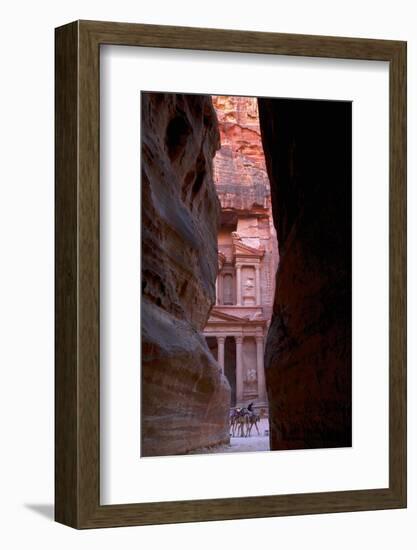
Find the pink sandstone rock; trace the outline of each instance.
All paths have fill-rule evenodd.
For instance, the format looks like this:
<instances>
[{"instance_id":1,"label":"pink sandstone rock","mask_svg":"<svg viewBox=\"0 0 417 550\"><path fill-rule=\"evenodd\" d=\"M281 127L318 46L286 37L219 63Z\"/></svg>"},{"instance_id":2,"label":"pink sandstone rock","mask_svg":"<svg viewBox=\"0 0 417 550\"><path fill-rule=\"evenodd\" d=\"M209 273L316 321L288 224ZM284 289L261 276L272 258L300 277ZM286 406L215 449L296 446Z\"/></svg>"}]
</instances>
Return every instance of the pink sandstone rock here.
<instances>
[{"instance_id":1,"label":"pink sandstone rock","mask_svg":"<svg viewBox=\"0 0 417 550\"><path fill-rule=\"evenodd\" d=\"M268 209L269 204L269 183L266 169L259 125L257 98L233 96L213 96L213 104L218 117L221 140L221 148L216 155L214 165L215 169L214 178L217 190L223 209L232 209L254 213L258 210Z\"/></svg>"},{"instance_id":2,"label":"pink sandstone rock","mask_svg":"<svg viewBox=\"0 0 417 550\"><path fill-rule=\"evenodd\" d=\"M214 179L221 206L221 215L222 229L218 236L219 250L227 256L228 261L232 261L232 248L230 244L230 229L235 223L235 230L244 245L263 251L261 274L261 290L263 309L263 318L269 321L272 311L275 283L275 275L279 260L277 240L272 214L270 184L267 172L259 122L258 99L254 97L230 96L212 96L213 102L219 123L221 146L214 159Z\"/></svg>"},{"instance_id":3,"label":"pink sandstone rock","mask_svg":"<svg viewBox=\"0 0 417 550\"><path fill-rule=\"evenodd\" d=\"M219 260L219 272L217 282L217 304L212 310L204 332L211 350L223 368L230 383L232 391L231 406L243 406L252 402L258 410L267 409L264 375L263 358L264 344L273 304L275 274L278 261L278 251L275 230L272 220L269 182L266 169L259 124L257 98L214 95L213 102L219 122L221 146L214 159L214 178L221 205L221 227L218 234Z\"/></svg>"}]
</instances>

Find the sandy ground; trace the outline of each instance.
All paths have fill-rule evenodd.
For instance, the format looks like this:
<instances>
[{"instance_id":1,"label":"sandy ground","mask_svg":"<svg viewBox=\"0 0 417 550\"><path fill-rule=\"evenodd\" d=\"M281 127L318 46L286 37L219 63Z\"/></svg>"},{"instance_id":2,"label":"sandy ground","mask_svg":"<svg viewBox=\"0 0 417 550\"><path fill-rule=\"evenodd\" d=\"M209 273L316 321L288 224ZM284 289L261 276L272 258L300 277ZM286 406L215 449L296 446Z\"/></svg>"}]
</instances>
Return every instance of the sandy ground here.
<instances>
[{"instance_id":1,"label":"sandy ground","mask_svg":"<svg viewBox=\"0 0 417 550\"><path fill-rule=\"evenodd\" d=\"M224 445L208 448L199 449L192 452L191 454L205 454L224 453L243 452L266 451L270 450L269 443L269 424L268 419L261 419L259 427L260 436L258 435L255 428L252 429L252 433L250 437L230 437L230 445Z\"/></svg>"}]
</instances>

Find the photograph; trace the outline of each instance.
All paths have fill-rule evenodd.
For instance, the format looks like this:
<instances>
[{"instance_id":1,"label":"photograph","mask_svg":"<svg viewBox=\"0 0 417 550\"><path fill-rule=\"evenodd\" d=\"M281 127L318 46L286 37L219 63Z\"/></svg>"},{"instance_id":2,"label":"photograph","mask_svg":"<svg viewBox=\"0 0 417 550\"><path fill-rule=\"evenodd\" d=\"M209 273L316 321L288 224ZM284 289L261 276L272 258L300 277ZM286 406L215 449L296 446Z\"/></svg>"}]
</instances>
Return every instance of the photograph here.
<instances>
[{"instance_id":1,"label":"photograph","mask_svg":"<svg viewBox=\"0 0 417 550\"><path fill-rule=\"evenodd\" d=\"M218 95L141 91L141 299L140 308L141 334L140 457L272 451L344 447L352 446L352 101Z\"/></svg>"}]
</instances>

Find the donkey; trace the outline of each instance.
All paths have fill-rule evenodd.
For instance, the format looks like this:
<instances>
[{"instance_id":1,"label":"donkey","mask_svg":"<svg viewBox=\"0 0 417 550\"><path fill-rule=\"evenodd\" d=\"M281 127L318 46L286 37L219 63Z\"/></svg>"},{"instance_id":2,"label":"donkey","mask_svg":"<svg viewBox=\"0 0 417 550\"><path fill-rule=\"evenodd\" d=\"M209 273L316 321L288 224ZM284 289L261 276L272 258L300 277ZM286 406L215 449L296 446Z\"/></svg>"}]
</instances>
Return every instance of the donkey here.
<instances>
[{"instance_id":1,"label":"donkey","mask_svg":"<svg viewBox=\"0 0 417 550\"><path fill-rule=\"evenodd\" d=\"M247 436L251 437L250 436L253 427L254 425L259 436L260 434L258 427L258 422L260 422L260 415L254 412L252 412L248 415Z\"/></svg>"},{"instance_id":2,"label":"donkey","mask_svg":"<svg viewBox=\"0 0 417 550\"><path fill-rule=\"evenodd\" d=\"M236 409L232 409L230 412L229 418L230 426L230 435L232 435L232 437L235 437L235 431L237 423L237 418L239 414L237 410Z\"/></svg>"},{"instance_id":3,"label":"donkey","mask_svg":"<svg viewBox=\"0 0 417 550\"><path fill-rule=\"evenodd\" d=\"M248 426L249 416L247 412L248 411L243 410L238 413L238 414L236 418L235 423L237 427L237 437L247 437L248 431Z\"/></svg>"},{"instance_id":4,"label":"donkey","mask_svg":"<svg viewBox=\"0 0 417 550\"><path fill-rule=\"evenodd\" d=\"M232 437L246 437L248 428L248 422L249 412L245 407L240 409L235 409L231 410L230 415L230 428Z\"/></svg>"}]
</instances>

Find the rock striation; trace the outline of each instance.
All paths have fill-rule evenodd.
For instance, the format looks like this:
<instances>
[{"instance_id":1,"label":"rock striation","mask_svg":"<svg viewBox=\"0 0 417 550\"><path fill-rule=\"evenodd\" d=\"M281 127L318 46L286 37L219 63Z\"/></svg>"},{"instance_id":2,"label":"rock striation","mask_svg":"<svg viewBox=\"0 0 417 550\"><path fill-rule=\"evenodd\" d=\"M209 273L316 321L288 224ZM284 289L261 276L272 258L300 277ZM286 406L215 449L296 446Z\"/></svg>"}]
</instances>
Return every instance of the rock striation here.
<instances>
[{"instance_id":1,"label":"rock striation","mask_svg":"<svg viewBox=\"0 0 417 550\"><path fill-rule=\"evenodd\" d=\"M266 170L259 125L257 98L236 96L213 96L213 105L218 116L221 141L221 148L215 156L215 171L214 178L222 209L230 208L244 212L252 213L258 208L267 210L270 195L268 178Z\"/></svg>"},{"instance_id":2,"label":"rock striation","mask_svg":"<svg viewBox=\"0 0 417 550\"><path fill-rule=\"evenodd\" d=\"M267 392L269 400L271 449L342 447L351 445L351 228L351 104L346 102L263 99L259 100L260 123L268 173L271 184L272 206L279 246L280 263L278 268L272 319L267 340L265 363Z\"/></svg>"},{"instance_id":3,"label":"rock striation","mask_svg":"<svg viewBox=\"0 0 417 550\"><path fill-rule=\"evenodd\" d=\"M217 363L213 358L201 334L215 300L215 284L218 266L217 241L220 207L213 181L212 159L220 144L216 115L209 96L153 93L142 93L141 111L142 115L142 303L141 307L142 335L142 364L141 391L142 397L141 456L180 454L199 448L227 442L229 438L228 423L230 388Z\"/></svg>"}]
</instances>

